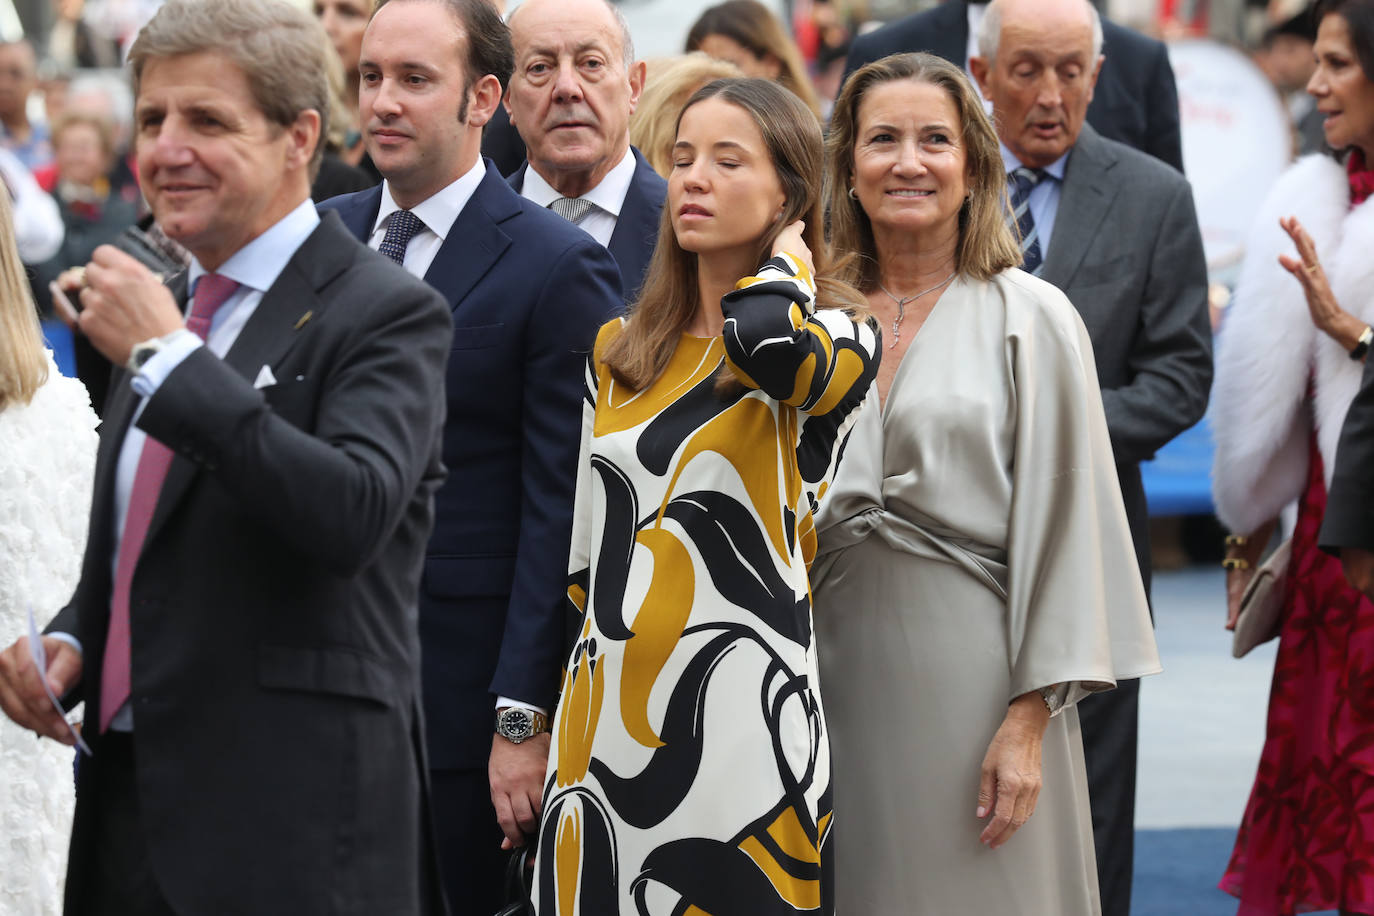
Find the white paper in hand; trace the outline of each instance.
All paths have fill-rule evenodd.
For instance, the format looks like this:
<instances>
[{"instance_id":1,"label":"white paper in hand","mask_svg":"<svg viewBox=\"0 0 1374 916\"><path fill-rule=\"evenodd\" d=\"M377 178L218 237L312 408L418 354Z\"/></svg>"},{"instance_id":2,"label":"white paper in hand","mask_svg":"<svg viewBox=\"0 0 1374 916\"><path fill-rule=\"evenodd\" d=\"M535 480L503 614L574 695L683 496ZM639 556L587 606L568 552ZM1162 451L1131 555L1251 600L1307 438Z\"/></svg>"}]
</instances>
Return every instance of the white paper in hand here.
<instances>
[{"instance_id":1,"label":"white paper in hand","mask_svg":"<svg viewBox=\"0 0 1374 916\"><path fill-rule=\"evenodd\" d=\"M47 669L46 654L41 634L37 626L32 607L30 605L27 610L29 645L31 657L42 678L45 691L54 707L61 715L78 748L88 756L94 756L79 732L65 716L65 712L47 680L45 673Z\"/></svg>"}]
</instances>

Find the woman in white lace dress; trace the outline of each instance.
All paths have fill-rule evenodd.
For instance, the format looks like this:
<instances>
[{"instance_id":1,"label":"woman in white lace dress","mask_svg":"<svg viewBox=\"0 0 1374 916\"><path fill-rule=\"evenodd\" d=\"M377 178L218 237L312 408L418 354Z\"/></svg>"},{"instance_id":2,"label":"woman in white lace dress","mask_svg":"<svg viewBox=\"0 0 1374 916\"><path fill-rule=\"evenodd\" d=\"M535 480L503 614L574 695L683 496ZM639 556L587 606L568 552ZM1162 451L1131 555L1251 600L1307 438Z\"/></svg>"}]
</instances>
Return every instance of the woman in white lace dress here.
<instances>
[{"instance_id":1,"label":"woman in white lace dress","mask_svg":"<svg viewBox=\"0 0 1374 916\"><path fill-rule=\"evenodd\" d=\"M86 534L96 445L95 418L85 388L75 379L62 377L42 344L39 327L16 248L7 194L0 193L0 646L7 646L26 634L28 608L43 623L70 599L77 580ZM73 804L73 751L55 742L41 739L0 716L0 912L8 916L59 914Z\"/></svg>"}]
</instances>

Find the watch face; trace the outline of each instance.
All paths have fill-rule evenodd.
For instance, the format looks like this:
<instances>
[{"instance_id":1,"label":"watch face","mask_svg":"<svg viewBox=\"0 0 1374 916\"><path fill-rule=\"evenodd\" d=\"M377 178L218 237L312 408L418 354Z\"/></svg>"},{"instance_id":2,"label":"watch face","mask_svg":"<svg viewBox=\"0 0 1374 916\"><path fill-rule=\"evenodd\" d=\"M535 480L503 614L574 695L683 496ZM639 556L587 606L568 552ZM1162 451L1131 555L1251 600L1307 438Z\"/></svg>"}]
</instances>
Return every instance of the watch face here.
<instances>
[{"instance_id":1,"label":"watch face","mask_svg":"<svg viewBox=\"0 0 1374 916\"><path fill-rule=\"evenodd\" d=\"M533 719L527 710L518 707L508 709L500 713L498 721L498 731L505 737L515 739L523 739L529 737L533 731Z\"/></svg>"}]
</instances>

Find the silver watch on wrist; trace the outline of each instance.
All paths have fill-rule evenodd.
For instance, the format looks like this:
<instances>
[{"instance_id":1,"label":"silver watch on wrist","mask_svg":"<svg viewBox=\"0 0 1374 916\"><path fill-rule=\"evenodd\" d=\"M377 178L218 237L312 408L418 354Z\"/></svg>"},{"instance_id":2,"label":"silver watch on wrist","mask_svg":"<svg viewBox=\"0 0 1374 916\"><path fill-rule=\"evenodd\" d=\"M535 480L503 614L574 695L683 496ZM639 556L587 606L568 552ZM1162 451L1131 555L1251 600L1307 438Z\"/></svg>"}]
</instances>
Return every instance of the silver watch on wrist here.
<instances>
[{"instance_id":1,"label":"silver watch on wrist","mask_svg":"<svg viewBox=\"0 0 1374 916\"><path fill-rule=\"evenodd\" d=\"M126 367L130 372L138 373L150 359L167 346L167 341L162 337L155 337L136 344L131 348Z\"/></svg>"},{"instance_id":2,"label":"silver watch on wrist","mask_svg":"<svg viewBox=\"0 0 1374 916\"><path fill-rule=\"evenodd\" d=\"M522 707L512 707L497 708L495 732L516 745L549 729L547 719L543 714Z\"/></svg>"}]
</instances>

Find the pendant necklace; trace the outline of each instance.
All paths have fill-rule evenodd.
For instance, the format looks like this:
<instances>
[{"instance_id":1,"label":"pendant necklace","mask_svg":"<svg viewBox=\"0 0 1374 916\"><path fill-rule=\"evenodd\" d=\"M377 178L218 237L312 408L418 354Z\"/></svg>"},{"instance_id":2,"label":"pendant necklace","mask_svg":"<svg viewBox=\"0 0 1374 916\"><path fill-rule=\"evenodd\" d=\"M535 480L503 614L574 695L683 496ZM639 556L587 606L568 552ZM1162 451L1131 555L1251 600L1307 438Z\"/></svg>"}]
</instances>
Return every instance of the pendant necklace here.
<instances>
[{"instance_id":1,"label":"pendant necklace","mask_svg":"<svg viewBox=\"0 0 1374 916\"><path fill-rule=\"evenodd\" d=\"M892 324L892 339L889 345L889 349L894 349L900 338L900 326L904 318L904 308L906 304L913 302L923 296L939 289L950 283L955 276L956 272L951 272L948 276L935 285L907 297L898 297L880 283L877 284L879 289L892 299L897 306L898 313Z\"/></svg>"}]
</instances>

